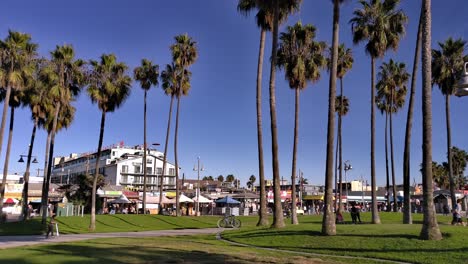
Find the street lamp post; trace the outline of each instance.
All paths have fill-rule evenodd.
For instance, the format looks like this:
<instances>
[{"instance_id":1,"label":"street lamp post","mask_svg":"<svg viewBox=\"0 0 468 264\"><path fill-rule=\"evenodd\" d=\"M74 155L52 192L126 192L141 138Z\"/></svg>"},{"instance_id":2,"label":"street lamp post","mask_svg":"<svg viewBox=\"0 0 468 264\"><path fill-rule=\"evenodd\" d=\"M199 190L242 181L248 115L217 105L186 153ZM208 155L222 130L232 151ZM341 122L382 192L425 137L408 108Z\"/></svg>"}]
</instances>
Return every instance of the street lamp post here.
<instances>
[{"instance_id":1,"label":"street lamp post","mask_svg":"<svg viewBox=\"0 0 468 264\"><path fill-rule=\"evenodd\" d=\"M345 160L344 167L345 174L346 190L346 209L348 209L348 200L349 202L348 193L348 188L347 183L348 185L347 178L347 171L352 169L352 165L351 165L349 160L347 160L346 162Z\"/></svg>"},{"instance_id":2,"label":"street lamp post","mask_svg":"<svg viewBox=\"0 0 468 264\"><path fill-rule=\"evenodd\" d=\"M23 203L21 219L24 221L28 218L28 209L29 211L28 204L29 180L30 168L31 160L34 156L34 160L32 160L32 163L38 163L36 156L32 155L33 142L34 142L32 137L31 144L29 144L28 155L20 155L20 159L17 161L21 163L25 161L24 160L23 157L27 157L26 171L25 171L23 179L23 190L22 195Z\"/></svg>"},{"instance_id":3,"label":"street lamp post","mask_svg":"<svg viewBox=\"0 0 468 264\"><path fill-rule=\"evenodd\" d=\"M199 198L200 200L199 194L200 196L200 171L202 171L204 170L203 167L200 167L200 158L198 155L197 160L197 167L194 167L193 170L196 171L197 171L197 194L196 211L196 216L199 216L200 214L200 205Z\"/></svg>"}]
</instances>

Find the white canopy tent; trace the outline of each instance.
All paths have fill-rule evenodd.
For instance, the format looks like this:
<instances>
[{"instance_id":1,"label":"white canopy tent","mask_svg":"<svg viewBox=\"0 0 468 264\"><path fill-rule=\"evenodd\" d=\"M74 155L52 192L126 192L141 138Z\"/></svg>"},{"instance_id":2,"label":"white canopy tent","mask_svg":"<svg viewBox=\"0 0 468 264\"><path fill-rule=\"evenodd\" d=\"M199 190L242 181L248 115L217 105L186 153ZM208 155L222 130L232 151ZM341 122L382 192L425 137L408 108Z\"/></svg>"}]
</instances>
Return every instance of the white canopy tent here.
<instances>
[{"instance_id":1,"label":"white canopy tent","mask_svg":"<svg viewBox=\"0 0 468 264\"><path fill-rule=\"evenodd\" d=\"M181 194L179 198L179 202L182 203L192 203L195 201L193 200L192 199L188 197L183 194Z\"/></svg>"},{"instance_id":2,"label":"white canopy tent","mask_svg":"<svg viewBox=\"0 0 468 264\"><path fill-rule=\"evenodd\" d=\"M212 203L213 201L201 195L199 196L200 200L199 203ZM193 199L194 202L197 202L197 197L196 195Z\"/></svg>"}]
</instances>

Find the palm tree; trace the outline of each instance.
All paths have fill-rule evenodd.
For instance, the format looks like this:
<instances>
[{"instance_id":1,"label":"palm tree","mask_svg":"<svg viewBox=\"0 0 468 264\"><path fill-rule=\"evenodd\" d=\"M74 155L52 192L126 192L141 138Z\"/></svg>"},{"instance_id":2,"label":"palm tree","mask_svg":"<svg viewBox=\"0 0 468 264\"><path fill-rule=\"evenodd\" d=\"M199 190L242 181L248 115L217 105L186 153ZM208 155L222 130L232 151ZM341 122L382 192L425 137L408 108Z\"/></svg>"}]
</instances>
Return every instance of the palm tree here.
<instances>
[{"instance_id":1,"label":"palm tree","mask_svg":"<svg viewBox=\"0 0 468 264\"><path fill-rule=\"evenodd\" d=\"M167 151L170 133L171 122L172 118L172 110L174 98L178 93L181 75L181 70L173 63L166 65L166 69L162 71L161 75L162 87L166 95L170 95L171 99L170 101L168 121L166 135L164 151L163 162L162 174L160 178L160 193L159 197L163 197L163 181L166 169L167 159ZM191 72L185 69L184 74L185 77L183 85L182 94L187 95L190 88L190 82ZM160 198L158 208L162 209L162 200ZM159 214L163 214L163 211L159 209Z\"/></svg>"},{"instance_id":2,"label":"palm tree","mask_svg":"<svg viewBox=\"0 0 468 264\"><path fill-rule=\"evenodd\" d=\"M224 182L224 178L223 175L219 175L217 178L217 181L222 182Z\"/></svg>"},{"instance_id":3,"label":"palm tree","mask_svg":"<svg viewBox=\"0 0 468 264\"><path fill-rule=\"evenodd\" d=\"M281 202L279 166L278 151L277 128L276 105L275 85L277 58L278 34L278 29L280 21L280 13L284 12L284 19L286 20L289 14L297 10L300 6L301 0L290 0L292 1L278 0L273 1L265 0L257 0L257 5L260 10L270 10L273 15L272 32L272 51L271 60L269 89L270 101L270 121L272 144L272 160L274 192L274 213L272 227L275 228L280 228L285 226L283 219L283 212Z\"/></svg>"},{"instance_id":4,"label":"palm tree","mask_svg":"<svg viewBox=\"0 0 468 264\"><path fill-rule=\"evenodd\" d=\"M264 176L263 145L262 112L261 109L263 64L266 33L268 31L272 31L274 16L274 9L272 5L268 5L257 0L239 0L238 3L237 9L241 14L246 16L253 11L257 11L256 18L257 25L260 29L260 45L258 59L256 86L256 100L257 122L258 157L259 159L260 195L260 203L259 220L256 226L268 226L269 222L266 207L265 177ZM283 23L287 18L291 10L286 5L286 9L279 10L279 24ZM295 10L298 10L298 3L296 7L291 7Z\"/></svg>"},{"instance_id":5,"label":"palm tree","mask_svg":"<svg viewBox=\"0 0 468 264\"><path fill-rule=\"evenodd\" d=\"M255 175L251 175L249 178L248 184L249 182L251 186L251 190L253 191L254 189L254 185L255 187L254 183L256 182L256 178Z\"/></svg>"},{"instance_id":6,"label":"palm tree","mask_svg":"<svg viewBox=\"0 0 468 264\"><path fill-rule=\"evenodd\" d=\"M334 124L334 112L336 109L335 105L336 93L336 86L338 63L339 32L340 6L345 0L333 0L333 31L332 38L331 59L331 63L329 81L328 111L327 122L327 136L326 159L325 182L324 205L324 213L322 223L322 227L321 234L330 236L336 234L336 229L335 216L333 202L333 154L334 132L335 129Z\"/></svg>"},{"instance_id":7,"label":"palm tree","mask_svg":"<svg viewBox=\"0 0 468 264\"><path fill-rule=\"evenodd\" d=\"M335 103L336 111L338 118L338 124L337 147L339 146L339 148L337 148L337 154L339 153L340 166L340 171L339 178L338 180L340 184L339 189L339 196L334 200L338 201L338 209L340 212L343 210L342 205L342 179L342 169L341 167L343 163L341 162L342 160L342 134L341 130L342 118L344 116L348 113L349 109L349 100L346 96L342 95L340 95L335 98Z\"/></svg>"},{"instance_id":8,"label":"palm tree","mask_svg":"<svg viewBox=\"0 0 468 264\"><path fill-rule=\"evenodd\" d=\"M420 234L420 238L424 240L442 240L442 235L438 225L433 198L432 156L432 100L431 96L432 88L431 83L432 79L431 62L431 25L432 21L431 14L431 0L423 0L422 11L422 82L423 86L422 101L423 123L423 140L422 144L423 154L422 177L423 185L423 211L424 215L422 228Z\"/></svg>"},{"instance_id":9,"label":"palm tree","mask_svg":"<svg viewBox=\"0 0 468 264\"><path fill-rule=\"evenodd\" d=\"M284 68L285 72L285 78L288 80L290 88L295 91L295 115L294 138L292 164L291 181L293 185L296 181L296 166L299 124L299 101L300 91L306 88L308 82L317 82L320 78L320 71L326 64L326 60L323 55L326 45L324 42L318 42L314 41L316 28L310 24L303 26L300 21L293 26L288 26L285 32L281 33L277 64L279 68ZM296 209L296 190L292 187L292 216L291 218L292 224L298 224Z\"/></svg>"},{"instance_id":10,"label":"palm tree","mask_svg":"<svg viewBox=\"0 0 468 264\"><path fill-rule=\"evenodd\" d=\"M15 90L21 90L25 88L27 80L33 73L34 69L33 60L36 55L37 45L31 42L31 37L29 34L25 34L9 30L9 34L4 41L0 41L0 87L6 89L5 93L2 119L0 127L0 154L1 154L8 110L11 93ZM7 173L4 172L0 189L0 208L3 208L3 201L5 189ZM11 141L6 148L11 148ZM8 161L6 161L4 166L8 167ZM9 159L9 152L5 157Z\"/></svg>"},{"instance_id":11,"label":"palm tree","mask_svg":"<svg viewBox=\"0 0 468 264\"><path fill-rule=\"evenodd\" d=\"M359 0L362 8L354 11L354 17L349 21L352 25L353 41L356 44L367 41L366 48L366 52L371 56L371 174L372 196L372 223L377 224L381 222L378 212L376 198L375 152L375 123L374 94L375 62L375 58L382 58L387 50L391 48L394 50L398 49L399 41L406 31L404 26L407 21L407 17L402 10L397 9L397 5L399 4L399 0Z\"/></svg>"},{"instance_id":12,"label":"palm tree","mask_svg":"<svg viewBox=\"0 0 468 264\"><path fill-rule=\"evenodd\" d=\"M376 103L375 101L378 110L380 110L381 114L386 116L385 117L385 126L384 130L385 146L385 153L386 173L386 202L387 212L391 211L391 205L389 192L390 186L389 166L388 155L388 118L389 108L388 101L386 101L384 97L380 98L376 98Z\"/></svg>"},{"instance_id":13,"label":"palm tree","mask_svg":"<svg viewBox=\"0 0 468 264\"><path fill-rule=\"evenodd\" d=\"M156 86L160 83L158 82L159 76L159 65L154 65L151 61L146 59L142 59L141 66L134 69L134 80L139 81L141 86L144 91L144 142L143 165L143 203L142 207L143 211L143 214L146 214L146 183L147 176L146 161L147 163L146 156L147 152L146 131L146 106L147 92L152 86Z\"/></svg>"},{"instance_id":14,"label":"palm tree","mask_svg":"<svg viewBox=\"0 0 468 264\"><path fill-rule=\"evenodd\" d=\"M179 87L184 87L182 85L185 81L185 76L184 72L189 69L187 68L195 62L198 56L198 52L197 43L190 37L186 34L182 34L175 37L175 44L171 45L170 50L171 48L172 57L175 65L180 68L181 74L179 82ZM180 217L179 190L179 171L177 146L178 138L179 111L180 109L180 101L182 94L182 89L178 89L177 98L176 125L175 129L174 152L175 156L176 188L176 215Z\"/></svg>"},{"instance_id":15,"label":"palm tree","mask_svg":"<svg viewBox=\"0 0 468 264\"><path fill-rule=\"evenodd\" d=\"M412 224L411 204L410 199L410 180L411 176L410 171L410 156L411 134L413 119L414 105L418 65L419 59L420 61L422 30L421 32L422 20L422 12L421 12L418 24L418 29L414 59L413 66L411 82L410 95L408 110L405 133L405 140L403 162L403 194L404 198L403 205L403 224Z\"/></svg>"},{"instance_id":16,"label":"palm tree","mask_svg":"<svg viewBox=\"0 0 468 264\"><path fill-rule=\"evenodd\" d=\"M95 215L97 182L99 173L99 164L104 133L106 114L108 112L113 112L120 107L130 94L131 82L131 77L125 72L128 68L126 64L118 61L114 54L104 54L100 57L100 61L91 60L90 64L92 68L89 77L89 84L87 91L93 104L96 103L101 113L100 131L97 156L96 158L95 173L92 192L91 215L91 219L89 229L94 232L95 228Z\"/></svg>"},{"instance_id":17,"label":"palm tree","mask_svg":"<svg viewBox=\"0 0 468 264\"><path fill-rule=\"evenodd\" d=\"M31 158L34 145L35 137L37 128L39 124L44 122L46 115L46 107L50 100L47 95L48 93L48 88L41 81L39 77L39 73L40 69L37 69L34 77L29 79L28 89L25 92L25 100L31 111L33 122L33 128L29 145L27 162L26 166L26 170L24 174L23 194L22 195L23 205L21 218L24 222L28 217L28 202L29 182L30 170ZM37 67L39 68L41 67L41 63L38 60Z\"/></svg>"},{"instance_id":18,"label":"palm tree","mask_svg":"<svg viewBox=\"0 0 468 264\"><path fill-rule=\"evenodd\" d=\"M453 146L452 149L452 165L454 169L454 173L456 176L456 182L454 179L454 183L456 187L461 189L463 188L465 183L464 180L464 176L463 174L466 168L468 160L468 154L466 151Z\"/></svg>"},{"instance_id":19,"label":"palm tree","mask_svg":"<svg viewBox=\"0 0 468 264\"><path fill-rule=\"evenodd\" d=\"M450 37L444 43L438 42L440 50L432 50L432 82L438 86L445 98L446 125L447 135L447 147L450 188L452 206L456 205L455 188L453 173L451 145L450 105L450 97L454 94L455 90L453 87L460 76L458 69L463 68L464 59L463 55L467 41L460 39L455 40Z\"/></svg>"},{"instance_id":20,"label":"palm tree","mask_svg":"<svg viewBox=\"0 0 468 264\"><path fill-rule=\"evenodd\" d=\"M45 172L42 205L42 222L45 226L47 214L45 213L47 210L49 184L50 180L55 140L55 135L58 130L59 117L72 101L74 101L76 97L79 93L84 82L84 75L82 67L84 66L84 61L79 59L75 60L75 56L73 47L69 45L65 45L61 46L57 46L55 50L51 52L51 59L41 71L40 75L43 82L50 87L49 96L52 102L54 111L52 125L50 132L50 143L48 144L47 165Z\"/></svg>"},{"instance_id":21,"label":"palm tree","mask_svg":"<svg viewBox=\"0 0 468 264\"><path fill-rule=\"evenodd\" d=\"M336 110L338 117L338 122L337 141L335 159L335 193L337 192L338 160L339 158L340 169L339 173L340 191L340 200L337 202L339 203L338 210L342 210L341 205L342 184L341 186L342 178L342 136L341 138L342 131L341 127L342 123L342 115L346 115L347 110L341 109L341 106L346 107L346 104L340 100L340 102L336 101L335 104L337 106ZM340 80L340 99L347 99L343 93L343 80L344 76L352 67L354 61L351 49L345 47L344 44L340 44L338 48L337 75ZM331 56L327 59L327 65L329 72L332 66L332 61ZM332 51L330 47L330 56L333 51ZM335 196L335 202L337 199L336 194ZM340 114L340 113L345 113L341 115Z\"/></svg>"},{"instance_id":22,"label":"palm tree","mask_svg":"<svg viewBox=\"0 0 468 264\"><path fill-rule=\"evenodd\" d=\"M377 89L378 93L376 100L382 102L389 117L390 131L390 148L391 158L392 174L393 196L394 201L393 211L398 212L397 196L396 187L393 142L393 124L392 119L393 113L395 113L404 106L407 90L406 86L409 79L409 74L406 70L405 64L396 62L390 59L389 63L385 63L380 67L380 71L378 77ZM387 191L388 193L388 186Z\"/></svg>"}]
</instances>

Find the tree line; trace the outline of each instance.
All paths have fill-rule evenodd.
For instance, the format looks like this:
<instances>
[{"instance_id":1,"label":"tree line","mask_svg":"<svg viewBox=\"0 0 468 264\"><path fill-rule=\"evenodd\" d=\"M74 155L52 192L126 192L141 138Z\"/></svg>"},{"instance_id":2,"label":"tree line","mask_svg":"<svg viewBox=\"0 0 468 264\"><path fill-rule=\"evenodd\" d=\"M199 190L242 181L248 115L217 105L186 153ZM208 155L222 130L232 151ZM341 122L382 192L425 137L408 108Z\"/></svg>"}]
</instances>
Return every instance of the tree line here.
<instances>
[{"instance_id":1,"label":"tree line","mask_svg":"<svg viewBox=\"0 0 468 264\"><path fill-rule=\"evenodd\" d=\"M32 154L37 127L47 131L44 176L42 191L42 224L46 222L49 186L50 182L56 133L72 124L76 110L73 103L82 91L86 91L92 103L96 104L101 114L100 128L94 175L86 175L88 180L82 182L92 182L91 195L91 217L89 229L95 231L96 191L101 170L99 162L101 155L107 113L116 111L130 95L132 80L138 81L144 91L143 115L144 123L144 146L146 150L146 92L161 81L163 92L171 98L162 171L165 172L168 141L171 122L173 100L177 100L174 148L175 158L175 166L178 167L177 147L178 129L181 97L188 94L192 72L188 68L198 59L198 44L187 34L175 36L174 43L170 47L172 62L166 65L160 74L158 65L147 59L142 59L141 64L133 70L133 76L125 63L118 60L116 54L103 54L99 59L86 61L75 57L73 45L57 45L48 57L42 57L37 52L38 44L33 42L29 34L10 30L7 37L0 41L0 99L4 102L0 131L0 155L2 150L7 114L10 109L10 119L8 139L0 196L0 207L2 209L12 140L15 108L20 107L30 107L33 126L28 152L26 171L24 176L22 220L27 220L29 173ZM146 169L144 169L143 204L144 210L146 195ZM176 186L177 200L179 195L178 175L180 171L176 170ZM144 151L143 163L146 168L146 151ZM161 177L160 192L162 196L163 177ZM177 215L181 214L177 202ZM76 199L83 199L80 195Z\"/></svg>"},{"instance_id":2,"label":"tree line","mask_svg":"<svg viewBox=\"0 0 468 264\"><path fill-rule=\"evenodd\" d=\"M391 174L393 196L396 197L396 189L393 129L393 115L405 105L410 78L410 92L405 134L403 177L404 188L403 223L412 224L410 196L410 154L411 134L413 123L415 94L419 60L422 65L422 90L423 144L422 167L424 199L424 222L420 235L421 239L438 240L442 237L436 221L433 201L432 130L432 86L437 85L445 98L447 138L447 164L448 184L451 191L452 201L455 205L453 168L450 123L450 98L455 92L454 86L461 73L463 62L467 60L464 56L466 42L461 39L448 38L445 42L439 42L439 49L431 49L431 0L422 0L412 71L410 75L405 64L392 59L380 65L376 83L376 63L382 60L389 50L397 51L401 38L405 35L408 17L399 6L400 0L358 0L358 6L349 22L354 45L365 44L365 53L371 57L370 90L370 156L372 199L372 224L381 224L377 206L376 191L375 153L375 107L385 116L385 139L386 187L389 194L390 178ZM267 31L272 33L270 63L269 96L272 167L274 188L274 210L272 228L284 227L283 212L281 207L277 128L275 84L277 68L283 69L290 88L294 91L295 101L293 150L291 172L291 182L295 182L298 138L300 92L310 84L318 81L324 68L328 68L329 78L328 113L326 159L324 213L322 228L322 235L336 235L335 216L335 209L341 210L341 206L334 208L333 197L333 176L335 176L335 190L338 182L342 182L342 118L350 111L350 100L343 93L343 77L352 67L353 61L352 50L339 43L340 27L340 9L345 0L332 0L333 16L333 33L330 47L324 42L315 39L316 27L310 24L304 25L300 22L286 28L285 32L280 33L278 29L279 25L285 23L290 15L300 10L302 0L238 0L237 11L246 16L254 11L256 23L260 30L260 44L258 58L256 89L256 101L257 131L260 191L260 206L258 226L270 226L267 215L264 174L262 115L262 86L264 50ZM335 157L335 173L333 173L333 152L335 132L335 113L337 114L338 124ZM295 208L293 205L291 224L298 224ZM340 95L336 94L337 79L340 79ZM293 188L292 205L296 203L296 197ZM461 166L456 166L456 174L460 174ZM390 150L390 165L387 157Z\"/></svg>"}]
</instances>

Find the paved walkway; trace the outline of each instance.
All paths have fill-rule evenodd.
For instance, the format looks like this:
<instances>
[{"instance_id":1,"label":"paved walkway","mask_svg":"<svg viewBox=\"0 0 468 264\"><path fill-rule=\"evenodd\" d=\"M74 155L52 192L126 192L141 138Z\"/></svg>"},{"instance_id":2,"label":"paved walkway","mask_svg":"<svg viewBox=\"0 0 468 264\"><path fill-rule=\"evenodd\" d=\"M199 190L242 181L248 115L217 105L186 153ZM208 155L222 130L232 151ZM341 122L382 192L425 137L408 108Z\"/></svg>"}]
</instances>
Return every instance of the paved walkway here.
<instances>
[{"instance_id":1,"label":"paved walkway","mask_svg":"<svg viewBox=\"0 0 468 264\"><path fill-rule=\"evenodd\" d=\"M46 239L44 235L7 236L0 236L0 249L24 246L29 245L37 245L49 243L55 243L76 241L100 238L125 237L147 237L170 236L190 235L209 234L215 234L223 231L225 229L215 228L207 228L205 229L192 229L170 230L149 231L137 232L102 233L74 234L61 235L58 237L53 237Z\"/></svg>"}]
</instances>

